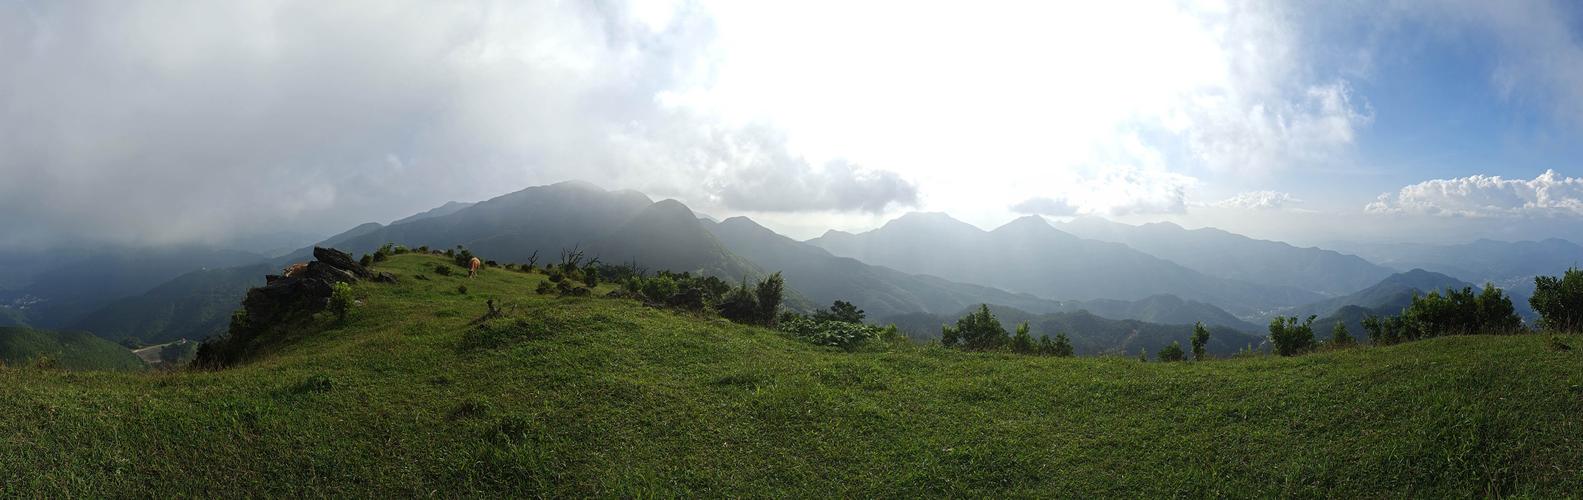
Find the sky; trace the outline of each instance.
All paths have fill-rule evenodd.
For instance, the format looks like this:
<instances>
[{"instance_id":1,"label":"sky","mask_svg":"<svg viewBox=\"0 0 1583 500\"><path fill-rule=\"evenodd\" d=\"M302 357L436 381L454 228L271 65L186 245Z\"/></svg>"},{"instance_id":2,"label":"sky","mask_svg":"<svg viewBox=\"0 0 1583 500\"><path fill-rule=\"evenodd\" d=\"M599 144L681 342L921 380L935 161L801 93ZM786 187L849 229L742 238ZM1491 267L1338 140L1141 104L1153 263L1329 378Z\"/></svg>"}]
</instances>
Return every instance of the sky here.
<instances>
[{"instance_id":1,"label":"sky","mask_svg":"<svg viewBox=\"0 0 1583 500\"><path fill-rule=\"evenodd\" d=\"M808 239L830 228L861 232L909 211L945 212L986 229L1027 214L1207 226L1302 244L1348 241L1464 242L1474 239L1583 238L1583 7L1566 1L1104 2L401 1L0 1L0 247L43 247L91 242L140 245L258 241L270 235L328 235L367 221L387 222L455 200L478 201L531 186L575 179L682 201L711 217L746 215L789 236Z\"/></svg>"}]
</instances>

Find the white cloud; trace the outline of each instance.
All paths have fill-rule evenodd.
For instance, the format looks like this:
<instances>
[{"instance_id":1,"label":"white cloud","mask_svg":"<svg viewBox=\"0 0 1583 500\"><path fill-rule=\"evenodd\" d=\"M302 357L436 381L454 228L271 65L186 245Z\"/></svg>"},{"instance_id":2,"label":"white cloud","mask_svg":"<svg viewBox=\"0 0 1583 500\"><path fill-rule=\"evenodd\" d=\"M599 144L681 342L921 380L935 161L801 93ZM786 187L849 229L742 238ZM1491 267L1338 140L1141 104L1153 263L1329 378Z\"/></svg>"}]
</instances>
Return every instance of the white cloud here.
<instances>
[{"instance_id":1,"label":"white cloud","mask_svg":"<svg viewBox=\"0 0 1583 500\"><path fill-rule=\"evenodd\" d=\"M1097 176L1077 179L1058 188L1050 189L1058 193L1032 196L1011 206L1010 210L1018 213L1052 215L1100 214L1111 215L1172 214L1187 212L1187 191L1199 182L1194 178L1157 169L1117 166L1105 170Z\"/></svg>"},{"instance_id":2,"label":"white cloud","mask_svg":"<svg viewBox=\"0 0 1583 500\"><path fill-rule=\"evenodd\" d=\"M1522 216L1536 215L1547 216L1583 216L1583 178L1563 177L1551 169L1531 180L1507 179L1497 176L1477 175L1459 178L1430 180L1403 187L1396 193L1385 193L1364 208L1366 212L1379 214L1394 213L1422 215L1479 217Z\"/></svg>"},{"instance_id":3,"label":"white cloud","mask_svg":"<svg viewBox=\"0 0 1583 500\"><path fill-rule=\"evenodd\" d=\"M751 129L661 103L663 93L711 79L716 21L695 5L642 4L636 13L624 2L322 2L286 0L266 3L190 2L23 2L0 9L0 215L0 244L65 237L148 243L181 242L287 229L327 234L367 220L388 220L453 200L476 200L536 184L583 178L610 187L631 187L692 202L721 198L730 206L763 200L774 210L866 210L917 200L912 183L872 162L814 168L780 141L758 140ZM801 190L776 199L752 188L755 174Z\"/></svg>"},{"instance_id":4,"label":"white cloud","mask_svg":"<svg viewBox=\"0 0 1583 500\"><path fill-rule=\"evenodd\" d=\"M1232 208L1250 210L1272 210L1281 209L1290 204L1301 203L1301 200L1288 193L1266 190L1239 193L1232 197L1209 204L1209 206L1220 208Z\"/></svg>"},{"instance_id":5,"label":"white cloud","mask_svg":"<svg viewBox=\"0 0 1583 500\"><path fill-rule=\"evenodd\" d=\"M1011 210L1016 213L1058 216L1069 216L1081 213L1079 208L1063 198L1041 197L1032 197L1011 206Z\"/></svg>"},{"instance_id":6,"label":"white cloud","mask_svg":"<svg viewBox=\"0 0 1583 500\"><path fill-rule=\"evenodd\" d=\"M1353 145L1359 129L1373 122L1373 113L1367 103L1356 103L1349 86L1344 80L1331 83L1307 87L1298 100L1268 100L1257 97L1233 94L1202 97L1186 110L1192 122L1186 130L1189 146L1195 155L1217 169L1250 172L1272 172L1294 165L1308 164L1329 158Z\"/></svg>"},{"instance_id":7,"label":"white cloud","mask_svg":"<svg viewBox=\"0 0 1583 500\"><path fill-rule=\"evenodd\" d=\"M948 3L811 1L788 4L705 3L718 18L721 39L712 80L662 96L667 105L713 112L737 122L768 121L788 131L788 145L814 161L839 156L864 165L881 165L917 182L925 208L971 215L989 205L1004 211L1008 191L1018 199L1054 196L1048 188L1104 177L1111 168L1169 172L1178 176L1269 174L1333 159L1349 150L1373 116L1366 99L1334 75L1315 76L1304 51L1315 44L1302 38L1293 4L1261 2L1194 3L1016 2L969 6ZM1115 153L1141 137L1146 149L1168 152L1160 167ZM1125 210L1132 200L1092 201L1071 201L1085 210ZM1174 207L1173 203L1146 203L1150 210ZM986 223L999 215L985 213L980 220Z\"/></svg>"}]
</instances>

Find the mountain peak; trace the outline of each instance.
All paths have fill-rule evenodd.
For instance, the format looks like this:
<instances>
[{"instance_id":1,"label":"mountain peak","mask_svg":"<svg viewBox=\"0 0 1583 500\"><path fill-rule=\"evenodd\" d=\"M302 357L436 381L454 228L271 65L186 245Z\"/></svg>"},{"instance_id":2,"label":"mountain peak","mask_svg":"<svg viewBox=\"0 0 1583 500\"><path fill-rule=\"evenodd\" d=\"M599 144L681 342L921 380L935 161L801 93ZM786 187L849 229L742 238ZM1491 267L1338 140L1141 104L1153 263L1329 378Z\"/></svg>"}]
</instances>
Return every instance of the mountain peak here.
<instances>
[{"instance_id":1,"label":"mountain peak","mask_svg":"<svg viewBox=\"0 0 1583 500\"><path fill-rule=\"evenodd\" d=\"M697 217L689 207L677 200L673 199L664 199L654 203L644 210L644 214L660 214L665 216L683 218L689 220L696 221Z\"/></svg>"},{"instance_id":2,"label":"mountain peak","mask_svg":"<svg viewBox=\"0 0 1583 500\"><path fill-rule=\"evenodd\" d=\"M982 230L972 225L954 218L944 212L910 212L886 223L881 229L898 229L902 228L982 232Z\"/></svg>"},{"instance_id":3,"label":"mountain peak","mask_svg":"<svg viewBox=\"0 0 1583 500\"><path fill-rule=\"evenodd\" d=\"M1037 215L1026 215L1015 219L993 230L994 233L1002 233L1014 231L1025 232L1035 231L1048 232L1060 232L1044 218Z\"/></svg>"},{"instance_id":4,"label":"mountain peak","mask_svg":"<svg viewBox=\"0 0 1583 500\"><path fill-rule=\"evenodd\" d=\"M574 189L594 191L605 192L605 189L591 182L582 180L567 180L548 185L547 187L565 189Z\"/></svg>"}]
</instances>

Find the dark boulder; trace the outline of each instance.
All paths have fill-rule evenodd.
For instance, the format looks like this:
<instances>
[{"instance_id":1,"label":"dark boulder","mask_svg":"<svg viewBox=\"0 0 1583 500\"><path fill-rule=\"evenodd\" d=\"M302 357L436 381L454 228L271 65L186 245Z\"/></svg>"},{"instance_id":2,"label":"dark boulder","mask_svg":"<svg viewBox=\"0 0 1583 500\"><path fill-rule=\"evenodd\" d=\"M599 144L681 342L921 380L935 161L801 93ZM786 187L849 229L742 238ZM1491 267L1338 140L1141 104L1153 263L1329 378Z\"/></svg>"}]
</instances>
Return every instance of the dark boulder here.
<instances>
[{"instance_id":1,"label":"dark boulder","mask_svg":"<svg viewBox=\"0 0 1583 500\"><path fill-rule=\"evenodd\" d=\"M272 329L285 327L322 310L327 306L336 284L356 282L366 280L393 284L397 279L389 273L375 272L359 264L350 254L329 248L315 247L313 251L314 261L290 276L268 275L264 286L250 289L243 300L243 309L234 316L227 334L201 345L194 366L218 368L235 364L256 349L264 334Z\"/></svg>"}]
</instances>

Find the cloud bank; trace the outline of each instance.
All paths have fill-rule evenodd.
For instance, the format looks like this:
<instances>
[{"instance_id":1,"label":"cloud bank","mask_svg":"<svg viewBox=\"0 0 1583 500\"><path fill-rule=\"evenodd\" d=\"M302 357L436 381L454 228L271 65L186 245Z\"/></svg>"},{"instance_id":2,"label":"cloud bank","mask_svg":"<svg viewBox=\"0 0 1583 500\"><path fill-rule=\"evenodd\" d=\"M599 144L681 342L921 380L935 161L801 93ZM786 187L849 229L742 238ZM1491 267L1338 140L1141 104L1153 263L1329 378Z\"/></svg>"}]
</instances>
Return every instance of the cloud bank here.
<instances>
[{"instance_id":1,"label":"cloud bank","mask_svg":"<svg viewBox=\"0 0 1583 500\"><path fill-rule=\"evenodd\" d=\"M1250 210L1275 210L1283 208L1289 204L1301 203L1301 200L1288 193L1266 190L1240 193L1232 197L1209 204L1211 206L1221 208L1232 208Z\"/></svg>"},{"instance_id":2,"label":"cloud bank","mask_svg":"<svg viewBox=\"0 0 1583 500\"><path fill-rule=\"evenodd\" d=\"M1548 170L1533 179L1506 179L1500 176L1476 175L1450 179L1434 179L1403 187L1397 193L1385 193L1364 208L1368 213L1474 217L1548 216L1583 216L1583 178L1564 177L1552 170Z\"/></svg>"},{"instance_id":3,"label":"cloud bank","mask_svg":"<svg viewBox=\"0 0 1583 500\"><path fill-rule=\"evenodd\" d=\"M454 200L476 200L533 185L577 178L692 201L718 200L728 207L769 210L869 211L917 202L916 186L893 172L841 163L815 168L770 133L724 124L713 116L667 107L659 97L670 89L694 86L710 78L717 27L708 13L689 3L656 16L621 2L462 2L356 1L331 3L289 0L274 2L19 2L0 10L0 215L0 246L77 239L153 244L196 241L283 230L330 233L367 220L389 220Z\"/></svg>"}]
</instances>

